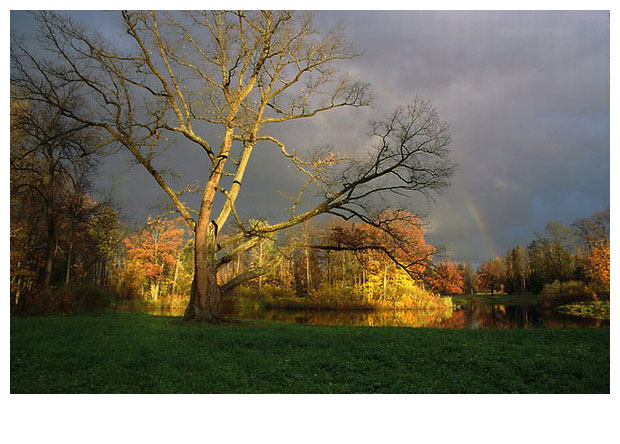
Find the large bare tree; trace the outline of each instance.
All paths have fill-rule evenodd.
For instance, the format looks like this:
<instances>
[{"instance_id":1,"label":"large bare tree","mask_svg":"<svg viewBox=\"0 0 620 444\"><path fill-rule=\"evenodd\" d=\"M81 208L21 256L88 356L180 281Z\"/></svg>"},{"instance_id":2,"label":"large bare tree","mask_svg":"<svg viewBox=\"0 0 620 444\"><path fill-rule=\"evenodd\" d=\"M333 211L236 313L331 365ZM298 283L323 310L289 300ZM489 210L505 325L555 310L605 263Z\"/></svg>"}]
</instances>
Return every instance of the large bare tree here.
<instances>
[{"instance_id":1,"label":"large bare tree","mask_svg":"<svg viewBox=\"0 0 620 444\"><path fill-rule=\"evenodd\" d=\"M368 203L379 194L431 193L445 187L453 169L448 157L449 131L430 104L420 99L371 125L375 148L344 156L320 149L312 156L300 156L276 137L275 126L291 121L310 118L337 108L369 106L368 84L352 81L337 69L339 63L356 56L340 28L328 31L317 30L312 14L281 11L195 11L182 13L123 12L120 18L129 37L114 47L101 36L93 34L68 17L48 12L38 14L41 48L36 53L15 39L12 45L13 79L28 100L42 101L57 108L66 117L99 130L112 142L124 146L156 181L195 234L195 268L191 296L184 318L211 321L218 320L221 292L264 273L265 266L249 270L225 283L218 283L217 270L238 252L256 245L261 239L322 214L334 214L346 219L357 217L368 223L375 223ZM293 201L290 218L279 222L254 224L242 220L236 204L254 147L259 143L274 144L307 180ZM165 173L153 163L163 140L174 134L203 151L206 161L200 208L195 213L171 186ZM91 105L89 113L79 113L63 104L56 92L68 88L78 89ZM319 202L299 212L301 198L312 188L320 192ZM221 234L229 219L235 223L237 234L224 238ZM222 205L215 205L218 194L223 197Z\"/></svg>"}]
</instances>

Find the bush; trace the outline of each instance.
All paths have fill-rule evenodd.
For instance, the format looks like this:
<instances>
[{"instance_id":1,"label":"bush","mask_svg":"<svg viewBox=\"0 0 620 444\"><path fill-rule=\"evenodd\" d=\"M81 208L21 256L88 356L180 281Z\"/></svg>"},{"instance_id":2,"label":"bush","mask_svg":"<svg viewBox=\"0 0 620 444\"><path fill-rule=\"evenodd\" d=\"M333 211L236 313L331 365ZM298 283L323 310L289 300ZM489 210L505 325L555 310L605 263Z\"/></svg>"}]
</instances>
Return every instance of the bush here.
<instances>
[{"instance_id":1,"label":"bush","mask_svg":"<svg viewBox=\"0 0 620 444\"><path fill-rule=\"evenodd\" d=\"M330 286L323 282L315 289L311 290L307 297L296 297L292 294L283 293L276 296L265 293L257 302L266 307L273 307L295 309L354 309L363 310L386 309L421 309L425 310L442 309L452 309L452 299L438 296L417 286L412 281L401 281L392 284L385 295L373 291L373 286L361 285Z\"/></svg>"},{"instance_id":2,"label":"bush","mask_svg":"<svg viewBox=\"0 0 620 444\"><path fill-rule=\"evenodd\" d=\"M20 297L20 302L18 308L19 313L27 315L42 316L54 314L58 312L60 298L58 294L51 289L44 290L35 288L28 291L23 291Z\"/></svg>"},{"instance_id":3,"label":"bush","mask_svg":"<svg viewBox=\"0 0 620 444\"><path fill-rule=\"evenodd\" d=\"M75 314L96 313L100 313L110 305L113 297L112 293L99 287L89 284L72 284L58 288L51 288L46 290L38 289L33 289L27 294L23 294L23 304L20 311L24 314L29 315Z\"/></svg>"},{"instance_id":4,"label":"bush","mask_svg":"<svg viewBox=\"0 0 620 444\"><path fill-rule=\"evenodd\" d=\"M113 298L112 293L108 291L90 284L79 285L70 289L70 291L73 297L73 306L70 313L74 314L83 313L100 313L109 306Z\"/></svg>"},{"instance_id":5,"label":"bush","mask_svg":"<svg viewBox=\"0 0 620 444\"><path fill-rule=\"evenodd\" d=\"M557 280L552 283L545 285L541 293L544 297L544 306L549 307L554 307L575 302L590 301L597 301L598 298L592 289L582 281L573 281L561 282Z\"/></svg>"}]
</instances>

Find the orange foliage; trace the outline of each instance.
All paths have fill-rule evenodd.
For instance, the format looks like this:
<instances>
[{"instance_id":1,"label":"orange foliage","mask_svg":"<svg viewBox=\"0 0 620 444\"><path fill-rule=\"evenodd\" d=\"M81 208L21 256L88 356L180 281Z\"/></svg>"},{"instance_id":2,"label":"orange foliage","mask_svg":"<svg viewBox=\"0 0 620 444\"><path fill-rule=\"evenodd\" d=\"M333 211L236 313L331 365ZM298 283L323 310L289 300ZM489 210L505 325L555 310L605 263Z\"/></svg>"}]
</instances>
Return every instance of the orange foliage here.
<instances>
[{"instance_id":1,"label":"orange foliage","mask_svg":"<svg viewBox=\"0 0 620 444\"><path fill-rule=\"evenodd\" d=\"M422 276L435 250L433 246L426 243L419 219L407 212L401 211L385 211L375 222L376 226L367 224L355 225L338 225L332 229L331 240L340 246L354 250L359 249L357 253L358 257L363 256L362 260L371 273L378 274L390 264L395 261L411 275L416 276Z\"/></svg>"},{"instance_id":2,"label":"orange foliage","mask_svg":"<svg viewBox=\"0 0 620 444\"><path fill-rule=\"evenodd\" d=\"M454 263L447 261L442 261L435 267L433 275L432 273L430 284L432 291L437 293L446 295L453 294L463 294L464 278L464 273Z\"/></svg>"},{"instance_id":3,"label":"orange foliage","mask_svg":"<svg viewBox=\"0 0 620 444\"><path fill-rule=\"evenodd\" d=\"M135 278L141 278L156 282L163 280L166 274L175 267L177 254L183 243L185 233L182 219L168 220L153 219L149 217L146 228L139 232L123 240L127 250L127 257L126 270Z\"/></svg>"},{"instance_id":4,"label":"orange foliage","mask_svg":"<svg viewBox=\"0 0 620 444\"><path fill-rule=\"evenodd\" d=\"M482 263L478 272L477 280L479 288L490 289L492 294L496 291L501 291L505 277L504 267L500 258L497 257L493 260Z\"/></svg>"},{"instance_id":5,"label":"orange foliage","mask_svg":"<svg viewBox=\"0 0 620 444\"><path fill-rule=\"evenodd\" d=\"M610 282L610 247L608 245L593 249L586 263L586 273L589 278L598 283L609 286Z\"/></svg>"}]
</instances>

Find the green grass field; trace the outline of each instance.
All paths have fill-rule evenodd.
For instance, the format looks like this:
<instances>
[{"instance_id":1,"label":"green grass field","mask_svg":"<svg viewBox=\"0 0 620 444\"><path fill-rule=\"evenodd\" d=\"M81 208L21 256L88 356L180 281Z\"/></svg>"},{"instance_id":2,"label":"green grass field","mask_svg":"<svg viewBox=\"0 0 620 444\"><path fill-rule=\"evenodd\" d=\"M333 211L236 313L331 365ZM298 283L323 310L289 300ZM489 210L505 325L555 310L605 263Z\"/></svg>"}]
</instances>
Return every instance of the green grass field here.
<instances>
[{"instance_id":1,"label":"green grass field","mask_svg":"<svg viewBox=\"0 0 620 444\"><path fill-rule=\"evenodd\" d=\"M101 316L51 317L12 317L11 322L11 393L608 393L610 385L610 334L608 329L467 330L348 327L324 327L284 324L257 324L216 326L186 325L177 318L109 312Z\"/></svg>"}]
</instances>

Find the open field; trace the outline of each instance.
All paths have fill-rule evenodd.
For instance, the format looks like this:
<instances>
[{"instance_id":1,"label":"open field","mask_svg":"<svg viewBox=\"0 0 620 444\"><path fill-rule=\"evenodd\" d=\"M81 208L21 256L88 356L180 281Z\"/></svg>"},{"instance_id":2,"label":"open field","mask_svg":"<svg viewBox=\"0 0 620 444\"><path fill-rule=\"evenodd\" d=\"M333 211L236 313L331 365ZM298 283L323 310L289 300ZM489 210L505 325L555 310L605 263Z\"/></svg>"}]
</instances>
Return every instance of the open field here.
<instances>
[{"instance_id":1,"label":"open field","mask_svg":"<svg viewBox=\"0 0 620 444\"><path fill-rule=\"evenodd\" d=\"M183 324L178 318L149 316L144 314L109 312L101 316L11 318L11 393L608 393L610 376L610 334L608 329L465 330L437 329L337 327L272 324L253 324L213 326Z\"/></svg>"}]
</instances>

